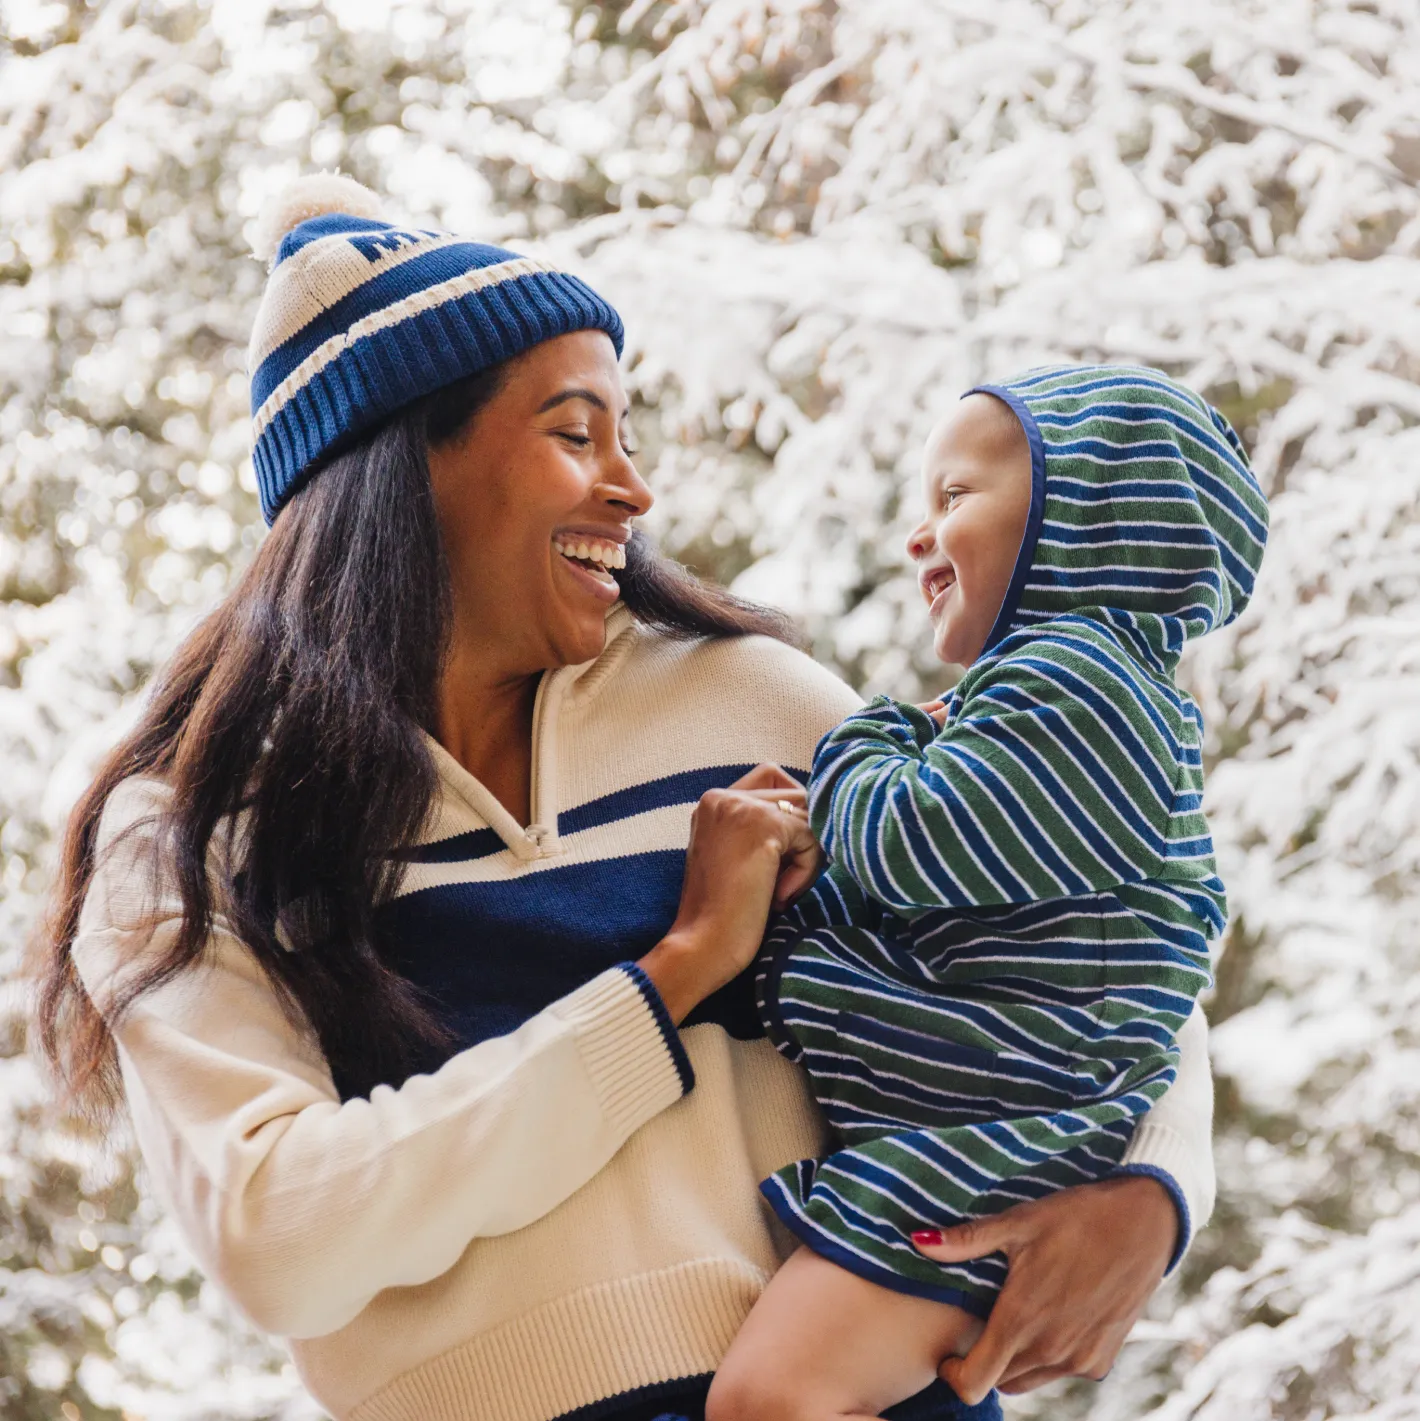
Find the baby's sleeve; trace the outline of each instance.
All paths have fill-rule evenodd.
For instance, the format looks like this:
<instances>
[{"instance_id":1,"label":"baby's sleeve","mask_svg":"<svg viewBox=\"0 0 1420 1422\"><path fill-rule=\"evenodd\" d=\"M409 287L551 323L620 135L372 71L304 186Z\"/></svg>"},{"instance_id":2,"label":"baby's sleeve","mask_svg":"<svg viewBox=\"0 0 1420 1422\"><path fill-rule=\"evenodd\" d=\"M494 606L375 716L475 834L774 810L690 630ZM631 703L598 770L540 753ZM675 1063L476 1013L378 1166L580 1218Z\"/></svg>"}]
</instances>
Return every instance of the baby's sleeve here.
<instances>
[{"instance_id":1,"label":"baby's sleeve","mask_svg":"<svg viewBox=\"0 0 1420 1422\"><path fill-rule=\"evenodd\" d=\"M919 709L881 697L829 733L819 745L809 786L812 824L830 858L880 904L898 913L944 907L986 907L1059 899L1106 890L1158 876L1165 859L1182 753L1179 734L1149 697L1126 657L1097 646L1034 638L1019 651L965 678L943 730Z\"/></svg>"}]
</instances>

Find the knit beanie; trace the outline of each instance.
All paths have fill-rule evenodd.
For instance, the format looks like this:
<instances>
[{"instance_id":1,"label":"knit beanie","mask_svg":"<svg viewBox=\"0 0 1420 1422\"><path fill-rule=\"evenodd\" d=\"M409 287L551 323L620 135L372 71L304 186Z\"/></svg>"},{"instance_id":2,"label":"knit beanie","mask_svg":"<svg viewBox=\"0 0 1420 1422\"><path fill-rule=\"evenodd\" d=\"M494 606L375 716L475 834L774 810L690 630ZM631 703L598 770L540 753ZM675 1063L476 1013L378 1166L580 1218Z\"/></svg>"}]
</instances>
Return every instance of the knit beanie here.
<instances>
[{"instance_id":1,"label":"knit beanie","mask_svg":"<svg viewBox=\"0 0 1420 1422\"><path fill-rule=\"evenodd\" d=\"M264 213L254 248L270 265L249 348L254 463L263 514L268 525L325 455L417 399L559 335L586 329L603 330L621 354L624 328L616 311L581 280L540 260L438 231L401 227L379 219L380 201L371 191L342 175L322 174L297 181Z\"/></svg>"}]
</instances>

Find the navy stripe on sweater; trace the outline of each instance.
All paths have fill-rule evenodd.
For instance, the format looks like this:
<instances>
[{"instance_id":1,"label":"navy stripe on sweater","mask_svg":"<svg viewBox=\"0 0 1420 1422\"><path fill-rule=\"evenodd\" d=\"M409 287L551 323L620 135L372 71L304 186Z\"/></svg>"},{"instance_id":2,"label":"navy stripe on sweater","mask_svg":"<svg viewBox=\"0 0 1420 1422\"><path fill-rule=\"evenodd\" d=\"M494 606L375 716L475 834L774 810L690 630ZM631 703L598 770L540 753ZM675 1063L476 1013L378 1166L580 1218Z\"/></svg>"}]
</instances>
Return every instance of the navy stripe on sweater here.
<instances>
[{"instance_id":1,"label":"navy stripe on sweater","mask_svg":"<svg viewBox=\"0 0 1420 1422\"><path fill-rule=\"evenodd\" d=\"M697 802L708 789L727 787L754 768L752 763L712 766L682 772L625 788L597 798L558 814L557 834L569 835L670 806ZM415 863L447 863L471 861L495 854L505 848L499 834L490 828L465 833L417 847L408 857ZM803 783L807 781L807 771L787 767L788 773Z\"/></svg>"}]
</instances>

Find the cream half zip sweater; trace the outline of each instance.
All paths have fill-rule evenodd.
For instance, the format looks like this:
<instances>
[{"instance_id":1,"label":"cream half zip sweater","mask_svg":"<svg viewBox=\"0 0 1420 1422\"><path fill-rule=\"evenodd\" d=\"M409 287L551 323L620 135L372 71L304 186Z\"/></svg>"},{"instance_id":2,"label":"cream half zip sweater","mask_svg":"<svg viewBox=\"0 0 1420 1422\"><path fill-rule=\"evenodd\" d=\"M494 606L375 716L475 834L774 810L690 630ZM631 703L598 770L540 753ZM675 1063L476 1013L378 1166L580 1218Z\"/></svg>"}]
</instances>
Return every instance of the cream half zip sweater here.
<instances>
[{"instance_id":1,"label":"cream half zip sweater","mask_svg":"<svg viewBox=\"0 0 1420 1422\"><path fill-rule=\"evenodd\" d=\"M116 1033L129 1107L154 1190L182 1227L203 1268L256 1324L288 1339L305 1386L337 1418L549 1417L637 1387L710 1373L791 1241L763 1206L757 1185L775 1169L830 1145L801 1071L776 1053L758 1026L747 977L714 995L676 1033L651 985L630 965L666 931L676 907L692 808L705 787L728 784L760 759L806 772L819 737L860 704L858 696L799 652L762 638L683 643L644 631L614 609L601 658L545 677L535 712L533 825L526 829L441 749L441 800L387 920L404 971L439 997L463 1046L440 1068L344 1101L310 1032L284 1012L260 968L219 918L203 963L139 1000ZM152 865L146 822L164 792L154 782L130 781L113 796L102 822L99 865L73 952L86 985L102 1007L117 975L176 930L177 898ZM1210 1215L1213 1191L1206 1030L1199 1015L1184 1028L1178 1081L1137 1130L1126 1161L1168 1177L1195 1228Z\"/></svg>"}]
</instances>

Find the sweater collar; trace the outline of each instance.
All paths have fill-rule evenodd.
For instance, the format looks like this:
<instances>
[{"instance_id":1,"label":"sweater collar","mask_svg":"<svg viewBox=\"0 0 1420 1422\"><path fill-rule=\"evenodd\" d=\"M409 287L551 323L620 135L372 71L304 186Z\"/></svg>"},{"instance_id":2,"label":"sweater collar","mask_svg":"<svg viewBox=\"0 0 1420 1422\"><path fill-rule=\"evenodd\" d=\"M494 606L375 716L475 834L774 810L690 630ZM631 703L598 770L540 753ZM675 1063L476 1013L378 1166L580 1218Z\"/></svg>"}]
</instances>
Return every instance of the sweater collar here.
<instances>
[{"instance_id":1,"label":"sweater collar","mask_svg":"<svg viewBox=\"0 0 1420 1422\"><path fill-rule=\"evenodd\" d=\"M532 822L524 828L493 794L434 738L425 734L445 792L490 827L519 860L527 861L554 856L560 852L558 833L557 733L560 714L573 688L583 695L595 694L622 657L635 633L636 622L624 604L616 603L606 617L606 642L600 655L586 662L550 670L542 675L534 703L531 792ZM426 842L445 837L446 827L436 820L431 826Z\"/></svg>"}]
</instances>

